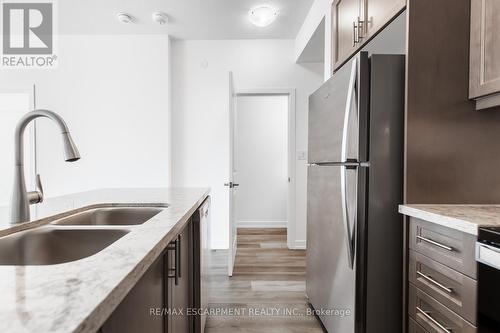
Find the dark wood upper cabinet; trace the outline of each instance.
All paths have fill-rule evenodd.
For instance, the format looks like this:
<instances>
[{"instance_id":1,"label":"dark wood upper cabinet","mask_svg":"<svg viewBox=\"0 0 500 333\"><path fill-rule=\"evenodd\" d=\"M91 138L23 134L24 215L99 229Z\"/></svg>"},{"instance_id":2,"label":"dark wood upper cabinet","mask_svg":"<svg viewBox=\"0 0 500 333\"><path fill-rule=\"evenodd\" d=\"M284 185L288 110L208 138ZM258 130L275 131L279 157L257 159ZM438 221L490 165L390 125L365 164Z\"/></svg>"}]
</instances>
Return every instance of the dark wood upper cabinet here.
<instances>
[{"instance_id":1,"label":"dark wood upper cabinet","mask_svg":"<svg viewBox=\"0 0 500 333\"><path fill-rule=\"evenodd\" d=\"M334 0L332 4L332 66L333 70L337 69L347 60L353 55L368 41L397 16L406 7L406 0Z\"/></svg>"},{"instance_id":2,"label":"dark wood upper cabinet","mask_svg":"<svg viewBox=\"0 0 500 333\"><path fill-rule=\"evenodd\" d=\"M363 16L366 23L365 24L366 27L365 38L369 38L375 34L391 21L406 5L406 0L365 0L363 11Z\"/></svg>"},{"instance_id":3,"label":"dark wood upper cabinet","mask_svg":"<svg viewBox=\"0 0 500 333\"><path fill-rule=\"evenodd\" d=\"M469 97L476 99L487 95L498 94L495 96L491 96L490 102L484 101L478 101L479 109L496 105L500 105L500 73L500 1L496 0L471 0L471 15L470 56L470 70Z\"/></svg>"},{"instance_id":4,"label":"dark wood upper cabinet","mask_svg":"<svg viewBox=\"0 0 500 333\"><path fill-rule=\"evenodd\" d=\"M335 0L332 5L332 31L333 63L335 69L339 65L357 50L360 42L360 34L361 30L358 24L358 19L361 20L361 13L360 0Z\"/></svg>"}]
</instances>

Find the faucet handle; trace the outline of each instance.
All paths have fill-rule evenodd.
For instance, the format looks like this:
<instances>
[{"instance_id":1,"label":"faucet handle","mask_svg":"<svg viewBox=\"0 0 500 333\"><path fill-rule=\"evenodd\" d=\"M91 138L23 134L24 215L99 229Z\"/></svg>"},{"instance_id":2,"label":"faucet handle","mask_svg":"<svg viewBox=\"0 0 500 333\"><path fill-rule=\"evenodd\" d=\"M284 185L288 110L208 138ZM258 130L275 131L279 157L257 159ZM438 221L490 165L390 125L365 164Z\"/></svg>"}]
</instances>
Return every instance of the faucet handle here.
<instances>
[{"instance_id":1,"label":"faucet handle","mask_svg":"<svg viewBox=\"0 0 500 333\"><path fill-rule=\"evenodd\" d=\"M41 195L41 201L39 202L43 201L43 195L44 193L40 174L37 174L36 177L36 191L38 191Z\"/></svg>"},{"instance_id":2,"label":"faucet handle","mask_svg":"<svg viewBox=\"0 0 500 333\"><path fill-rule=\"evenodd\" d=\"M28 196L29 202L30 204L34 204L43 202L44 196L43 188L41 180L40 174L36 174L36 190L34 191L28 192Z\"/></svg>"}]
</instances>

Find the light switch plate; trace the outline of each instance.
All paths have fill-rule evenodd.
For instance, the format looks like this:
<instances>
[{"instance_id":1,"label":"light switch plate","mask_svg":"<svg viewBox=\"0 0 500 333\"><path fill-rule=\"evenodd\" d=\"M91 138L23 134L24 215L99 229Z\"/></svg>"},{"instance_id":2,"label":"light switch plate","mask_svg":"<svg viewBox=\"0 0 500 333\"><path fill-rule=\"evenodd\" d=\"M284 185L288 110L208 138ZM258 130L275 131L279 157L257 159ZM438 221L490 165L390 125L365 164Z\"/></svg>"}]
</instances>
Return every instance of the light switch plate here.
<instances>
[{"instance_id":1,"label":"light switch plate","mask_svg":"<svg viewBox=\"0 0 500 333\"><path fill-rule=\"evenodd\" d=\"M307 151L297 151L297 159L300 160L307 160Z\"/></svg>"}]
</instances>

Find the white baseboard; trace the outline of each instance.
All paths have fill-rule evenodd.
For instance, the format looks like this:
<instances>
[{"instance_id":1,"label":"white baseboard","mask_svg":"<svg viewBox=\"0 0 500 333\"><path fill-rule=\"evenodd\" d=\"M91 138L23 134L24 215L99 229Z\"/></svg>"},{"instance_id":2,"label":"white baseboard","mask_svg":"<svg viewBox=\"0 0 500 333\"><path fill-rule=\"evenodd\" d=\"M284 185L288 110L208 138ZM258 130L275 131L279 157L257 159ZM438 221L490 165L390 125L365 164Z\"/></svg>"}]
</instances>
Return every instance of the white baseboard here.
<instances>
[{"instance_id":1,"label":"white baseboard","mask_svg":"<svg viewBox=\"0 0 500 333\"><path fill-rule=\"evenodd\" d=\"M289 244L289 249L301 250L305 250L306 248L306 240L295 240L295 241L291 243L293 244Z\"/></svg>"},{"instance_id":2,"label":"white baseboard","mask_svg":"<svg viewBox=\"0 0 500 333\"><path fill-rule=\"evenodd\" d=\"M236 225L237 225L237 228L286 228L287 226L287 221L238 221Z\"/></svg>"}]
</instances>

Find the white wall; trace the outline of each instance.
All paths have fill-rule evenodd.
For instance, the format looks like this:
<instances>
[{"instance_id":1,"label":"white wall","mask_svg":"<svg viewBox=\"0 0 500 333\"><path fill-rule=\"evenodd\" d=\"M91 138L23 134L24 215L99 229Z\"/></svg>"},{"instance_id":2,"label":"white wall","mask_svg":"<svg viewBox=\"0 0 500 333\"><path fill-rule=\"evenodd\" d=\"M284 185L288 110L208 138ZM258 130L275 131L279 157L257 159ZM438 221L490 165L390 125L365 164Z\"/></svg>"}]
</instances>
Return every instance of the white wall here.
<instances>
[{"instance_id":1,"label":"white wall","mask_svg":"<svg viewBox=\"0 0 500 333\"><path fill-rule=\"evenodd\" d=\"M5 206L10 203L13 185L14 163L14 147L15 129L18 121L24 114L30 110L32 102L32 94L30 89L13 89L13 87L7 88L0 87L0 152L2 157L0 160L0 206ZM24 140L25 144L24 153L25 179L27 184L32 185L34 170L34 141L33 126L29 126L25 131Z\"/></svg>"},{"instance_id":2,"label":"white wall","mask_svg":"<svg viewBox=\"0 0 500 333\"><path fill-rule=\"evenodd\" d=\"M237 96L235 136L235 156L237 175L236 181L239 185L236 198L236 218L238 227L286 227L287 219L288 171L288 156L287 152L288 142L288 96L271 95L267 96Z\"/></svg>"},{"instance_id":3,"label":"white wall","mask_svg":"<svg viewBox=\"0 0 500 333\"><path fill-rule=\"evenodd\" d=\"M331 53L332 45L331 41L332 37L331 30L331 6L332 0L315 0L310 9L295 39L294 53L296 62L299 59L309 43L319 25L321 24L324 18L324 57L325 61L324 62L323 74L325 82L331 75Z\"/></svg>"},{"instance_id":4,"label":"white wall","mask_svg":"<svg viewBox=\"0 0 500 333\"><path fill-rule=\"evenodd\" d=\"M296 151L305 151L307 147L307 121L308 97L322 82L323 68L322 64L295 64L294 53L294 40L205 40L201 41L176 41L172 43L172 63L173 83L172 87L173 163L173 184L179 186L211 186L213 202L212 219L214 229L212 243L213 248L228 248L228 191L223 185L228 179L229 156L228 97L228 71L233 70L237 89L264 87L296 88ZM297 246L305 246L306 216L306 160L298 160L295 177L297 185L296 204L296 232L293 243Z\"/></svg>"},{"instance_id":5,"label":"white wall","mask_svg":"<svg viewBox=\"0 0 500 333\"><path fill-rule=\"evenodd\" d=\"M62 146L57 128L46 119L37 122L37 152L38 170L42 177L47 197L95 188L112 187L151 187L168 186L170 182L170 129L169 63L170 41L167 35L61 35L59 39L59 67L54 70L15 70L3 71L0 77L0 87L12 84L28 86L36 84L36 107L54 110L66 120L82 156L80 161L73 163L64 163L62 156Z\"/></svg>"}]
</instances>

